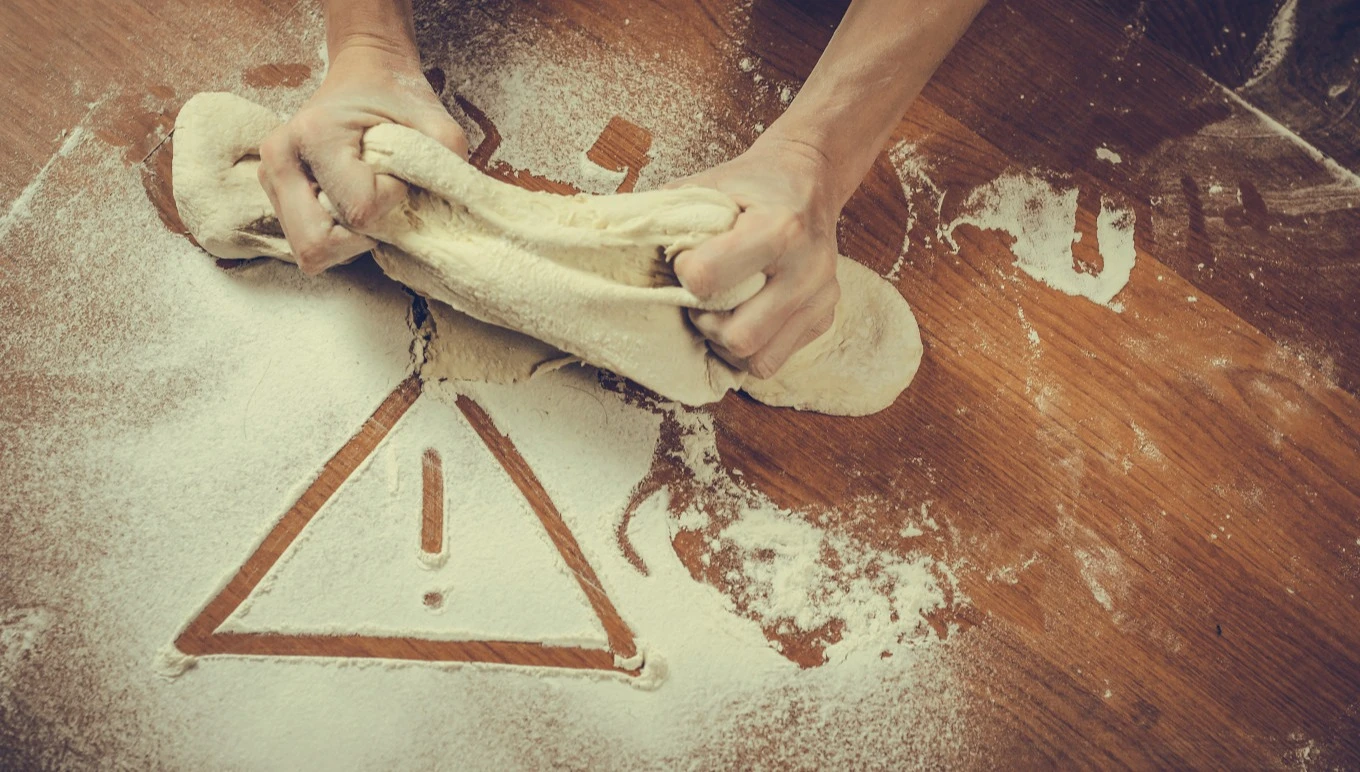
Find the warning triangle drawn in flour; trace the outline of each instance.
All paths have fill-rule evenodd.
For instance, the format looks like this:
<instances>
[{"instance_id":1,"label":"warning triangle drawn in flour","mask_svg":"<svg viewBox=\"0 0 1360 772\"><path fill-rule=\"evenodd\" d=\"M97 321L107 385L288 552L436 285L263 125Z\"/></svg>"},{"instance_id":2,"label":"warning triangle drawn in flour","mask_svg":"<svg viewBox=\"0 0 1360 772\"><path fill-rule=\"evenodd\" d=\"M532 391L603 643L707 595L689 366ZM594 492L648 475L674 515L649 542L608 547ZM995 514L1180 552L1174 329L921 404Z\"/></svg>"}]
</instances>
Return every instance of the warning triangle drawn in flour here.
<instances>
[{"instance_id":1,"label":"warning triangle drawn in flour","mask_svg":"<svg viewBox=\"0 0 1360 772\"><path fill-rule=\"evenodd\" d=\"M352 439L332 459L225 586L174 642L183 654L381 658L435 661L490 662L536 666L620 670L614 657L631 658L637 653L632 637L533 471L478 404L465 396L458 399L457 408L421 394L420 382L413 376L392 393Z\"/></svg>"},{"instance_id":2,"label":"warning triangle drawn in flour","mask_svg":"<svg viewBox=\"0 0 1360 772\"><path fill-rule=\"evenodd\" d=\"M605 631L588 600L529 504L459 411L427 396L418 400L371 454L364 466L343 484L275 564L260 586L222 625L221 631L328 634L419 635L436 639L492 639L607 646Z\"/></svg>"}]
</instances>

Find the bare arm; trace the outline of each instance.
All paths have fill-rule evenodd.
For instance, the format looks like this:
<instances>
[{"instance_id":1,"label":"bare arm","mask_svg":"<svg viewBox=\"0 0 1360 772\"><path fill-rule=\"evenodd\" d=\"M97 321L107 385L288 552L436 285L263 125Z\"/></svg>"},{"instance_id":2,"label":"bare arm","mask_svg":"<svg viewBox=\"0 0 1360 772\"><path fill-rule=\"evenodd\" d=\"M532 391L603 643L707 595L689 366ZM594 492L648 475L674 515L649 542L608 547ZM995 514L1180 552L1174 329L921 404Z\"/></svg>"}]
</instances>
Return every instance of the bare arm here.
<instances>
[{"instance_id":1,"label":"bare arm","mask_svg":"<svg viewBox=\"0 0 1360 772\"><path fill-rule=\"evenodd\" d=\"M387 53L403 62L419 62L419 56L415 41L413 14L410 0L321 0L326 24L328 57L333 59L337 53L357 47L362 47Z\"/></svg>"},{"instance_id":2,"label":"bare arm","mask_svg":"<svg viewBox=\"0 0 1360 772\"><path fill-rule=\"evenodd\" d=\"M835 281L836 221L908 107L982 7L986 0L854 0L816 67L787 111L738 158L678 183L712 186L729 193L744 208L733 230L676 257L675 270L684 285L700 296L717 295L758 271L768 276L765 288L732 312L693 312L690 317L719 355L759 377L772 376L790 356L830 327L840 293Z\"/></svg>"},{"instance_id":3,"label":"bare arm","mask_svg":"<svg viewBox=\"0 0 1360 772\"><path fill-rule=\"evenodd\" d=\"M856 189L905 112L984 4L986 0L857 0L851 4L839 28L792 105L761 139L805 144L812 151L821 154L835 172L833 195L843 204Z\"/></svg>"}]
</instances>

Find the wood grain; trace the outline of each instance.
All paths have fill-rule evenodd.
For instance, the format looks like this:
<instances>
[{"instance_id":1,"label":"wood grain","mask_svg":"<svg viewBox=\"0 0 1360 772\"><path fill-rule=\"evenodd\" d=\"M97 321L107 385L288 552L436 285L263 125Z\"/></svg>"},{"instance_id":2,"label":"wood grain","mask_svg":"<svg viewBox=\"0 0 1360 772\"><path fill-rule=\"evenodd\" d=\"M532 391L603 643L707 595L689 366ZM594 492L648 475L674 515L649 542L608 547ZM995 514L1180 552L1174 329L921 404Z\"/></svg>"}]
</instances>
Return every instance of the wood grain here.
<instances>
[{"instance_id":1,"label":"wood grain","mask_svg":"<svg viewBox=\"0 0 1360 772\"><path fill-rule=\"evenodd\" d=\"M714 411L724 464L780 505L811 516L825 515L858 538L885 549L932 554L958 567L959 594L935 621L967 659L959 669L976 756L954 765L1025 767L1247 768L1360 766L1360 310L1360 197L1345 175L1250 109L1257 106L1354 172L1357 122L1352 82L1356 42L1353 3L1300 3L1300 43L1275 79L1242 88L1276 3L993 0L894 134L927 161L939 198L881 158L841 218L841 251L886 274L909 239L897 286L918 313L927 353L916 382L891 409L871 418L840 419L775 410L732 396ZM179 101L217 81L209 71L239 47L190 12L155 3L108 3L105 22L53 0L0 7L0 28L23 31L1 41L0 76L17 87L0 123L0 141L18 157L0 170L0 200L12 201L60 144L59 132L85 121L131 165L140 164L167 227L174 227L162 139ZM643 55L707 78L722 127L736 134L775 117L733 57L750 57L765 80L796 83L810 71L841 9L834 4L758 2L737 14L727 2L564 1L516 5L494 23L537 23L620 58ZM1033 173L1079 189L1077 261L1094 259L1088 238L1103 196L1137 211L1137 263L1120 314L1045 288L1016 269L1007 237L965 225L952 233L957 251L940 237L970 189L1005 173ZM0 382L26 400L0 403L0 422L53 414L89 386L60 373L24 373ZM635 125L620 118L593 147L564 148L634 178L669 127ZM525 661L543 653L507 643L445 648L348 638L344 655ZM488 139L472 156L493 177L563 193L570 186L496 159L496 127L433 71L448 106L482 125ZM294 30L301 11L286 3L203 4L251 29ZM637 494L666 487L680 506L704 492L662 451ZM674 546L695 579L731 593L722 572L705 565L706 533L678 537ZM831 626L796 639L767 630L798 663L814 668L839 632ZM422 37L451 46L471 43L455 9L423 10ZM243 73L311 59L283 44L228 60ZM223 653L298 646L297 640L216 636ZM526 467L517 482L546 524L555 510ZM941 528L908 540L900 526L924 505ZM175 72L156 64L188 38L201 47ZM75 91L94 84L115 94L92 111ZM475 409L464 409L490 444L505 440ZM612 654L582 654L577 667L612 667ZM521 463L508 445L499 456L509 472ZM1101 146L1121 154L1119 165L1096 158ZM711 529L720 529L733 514L714 510ZM22 253L11 237L0 261Z\"/></svg>"},{"instance_id":2,"label":"wood grain","mask_svg":"<svg viewBox=\"0 0 1360 772\"><path fill-rule=\"evenodd\" d=\"M429 447L422 456L422 499L420 548L426 555L435 556L444 551L445 504L444 495L444 472L441 457L435 449Z\"/></svg>"}]
</instances>

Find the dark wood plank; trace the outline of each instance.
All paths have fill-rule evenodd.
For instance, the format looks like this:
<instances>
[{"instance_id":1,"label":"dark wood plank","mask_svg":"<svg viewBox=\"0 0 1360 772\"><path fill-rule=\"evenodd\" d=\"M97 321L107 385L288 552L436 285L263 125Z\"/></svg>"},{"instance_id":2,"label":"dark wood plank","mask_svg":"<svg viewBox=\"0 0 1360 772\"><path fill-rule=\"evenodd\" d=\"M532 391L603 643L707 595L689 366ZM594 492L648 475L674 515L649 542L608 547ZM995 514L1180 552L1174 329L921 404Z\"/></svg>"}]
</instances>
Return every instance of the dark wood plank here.
<instances>
[{"instance_id":1,"label":"dark wood plank","mask_svg":"<svg viewBox=\"0 0 1360 772\"><path fill-rule=\"evenodd\" d=\"M1360 394L1360 307L1346 299L1360 292L1360 218L1355 174L1326 167L1220 84L1091 3L991 3L925 93L925 99L1001 149L1018 168L1086 173L1139 204L1139 243L1199 289L1215 297L1248 322L1331 370L1344 389ZM1100 146L1119 153L1125 162L1114 166L1095 157Z\"/></svg>"},{"instance_id":2,"label":"dark wood plank","mask_svg":"<svg viewBox=\"0 0 1360 772\"><path fill-rule=\"evenodd\" d=\"M140 142L152 135L144 121L157 110L137 109L148 96L176 104L222 73L222 62L244 61L263 41L275 39L273 32L296 27L298 0L245 0L241 2L200 4L147 0L132 2L73 3L68 0L28 0L0 4L0 82L11 86L0 104L0 147L6 148L6 163L0 165L0 213L5 212L62 143L65 135L94 107L121 101L120 125L101 127L110 137L127 136ZM170 80L186 91L175 96L166 92ZM203 34L210 26L218 30L241 30L235 34Z\"/></svg>"},{"instance_id":3,"label":"dark wood plank","mask_svg":"<svg viewBox=\"0 0 1360 772\"><path fill-rule=\"evenodd\" d=\"M1346 0L1320 0L1286 3L1281 0L1254 0L1247 2L1150 3L1139 0L1096 0L1095 4L1107 9L1130 28L1242 95L1315 146L1352 170L1360 169L1360 114L1354 109L1360 97L1360 6Z\"/></svg>"}]
</instances>

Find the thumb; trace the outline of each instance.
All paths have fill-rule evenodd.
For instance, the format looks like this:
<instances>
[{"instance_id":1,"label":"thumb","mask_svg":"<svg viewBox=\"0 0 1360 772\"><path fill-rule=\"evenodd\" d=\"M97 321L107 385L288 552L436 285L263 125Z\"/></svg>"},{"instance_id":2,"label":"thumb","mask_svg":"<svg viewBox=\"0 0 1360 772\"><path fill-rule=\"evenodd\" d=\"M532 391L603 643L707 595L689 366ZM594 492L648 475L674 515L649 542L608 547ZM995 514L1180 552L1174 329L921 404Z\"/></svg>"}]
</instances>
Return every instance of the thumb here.
<instances>
[{"instance_id":1,"label":"thumb","mask_svg":"<svg viewBox=\"0 0 1360 772\"><path fill-rule=\"evenodd\" d=\"M434 139L442 145L466 159L469 154L469 145L465 132L453 118L441 110L431 110L412 121L411 127Z\"/></svg>"},{"instance_id":2,"label":"thumb","mask_svg":"<svg viewBox=\"0 0 1360 772\"><path fill-rule=\"evenodd\" d=\"M675 179L660 186L660 190L672 190L684 187L696 185L695 179L695 175L688 176Z\"/></svg>"}]
</instances>

